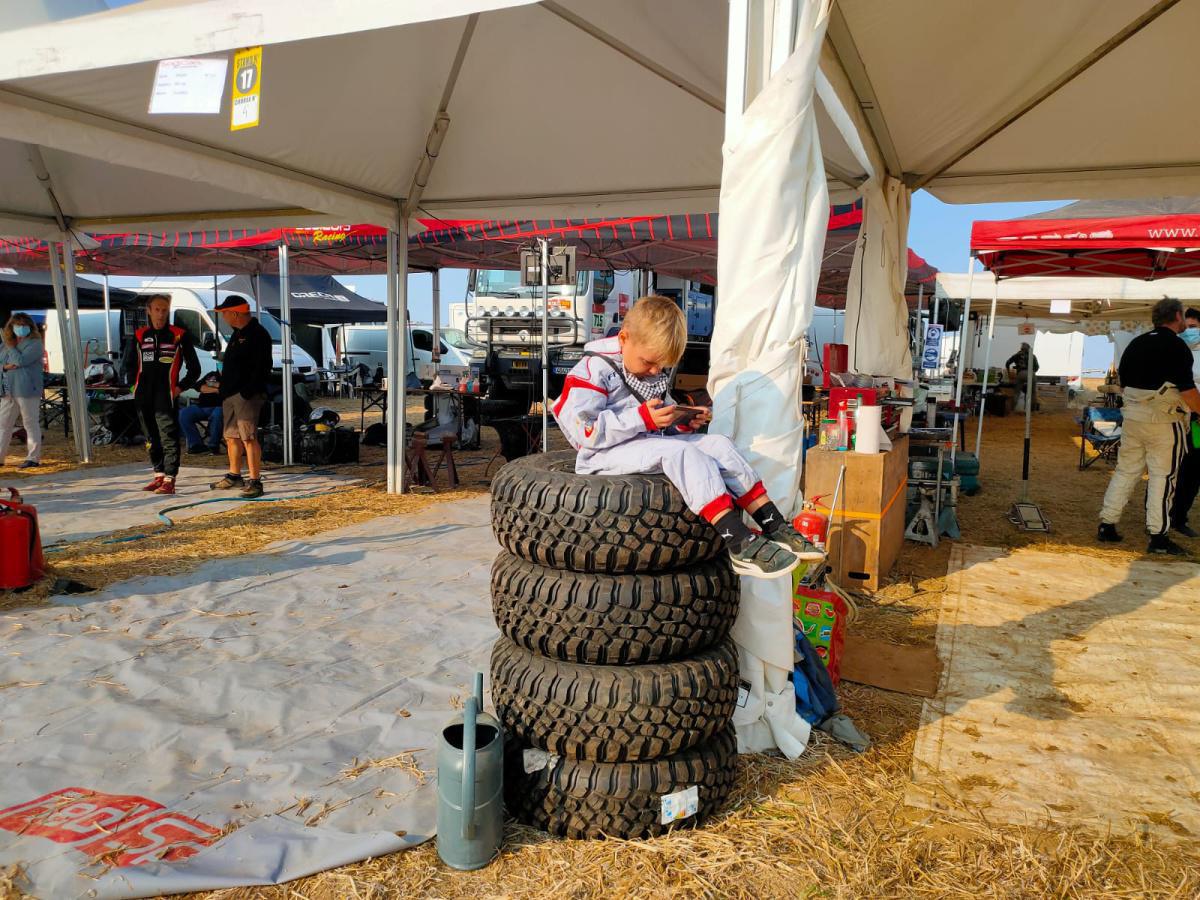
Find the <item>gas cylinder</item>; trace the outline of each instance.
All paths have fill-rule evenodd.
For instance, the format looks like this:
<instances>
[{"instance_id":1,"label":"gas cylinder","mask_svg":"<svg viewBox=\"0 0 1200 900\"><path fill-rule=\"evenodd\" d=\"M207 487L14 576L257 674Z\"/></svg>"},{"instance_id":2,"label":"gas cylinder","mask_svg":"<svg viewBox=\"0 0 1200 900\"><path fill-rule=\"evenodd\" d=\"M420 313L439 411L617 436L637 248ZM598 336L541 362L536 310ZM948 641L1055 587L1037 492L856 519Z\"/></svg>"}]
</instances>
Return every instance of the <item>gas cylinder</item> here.
<instances>
[{"instance_id":1,"label":"gas cylinder","mask_svg":"<svg viewBox=\"0 0 1200 900\"><path fill-rule=\"evenodd\" d=\"M793 521L793 527L811 543L820 548L824 547L827 539L829 520L826 515L817 511L816 504L822 497L816 496L805 502L801 513L797 515Z\"/></svg>"},{"instance_id":2,"label":"gas cylinder","mask_svg":"<svg viewBox=\"0 0 1200 900\"><path fill-rule=\"evenodd\" d=\"M475 673L475 694L466 701L463 715L455 717L443 728L438 751L438 805L436 847L439 856L447 865L460 870L473 870L487 865L499 852L503 835L503 736L499 720L482 711L482 673Z\"/></svg>"},{"instance_id":3,"label":"gas cylinder","mask_svg":"<svg viewBox=\"0 0 1200 900\"><path fill-rule=\"evenodd\" d=\"M44 565L36 511L34 507L24 504L18 490L9 487L10 499L0 501L0 589L10 590L28 587L43 576Z\"/></svg>"}]
</instances>

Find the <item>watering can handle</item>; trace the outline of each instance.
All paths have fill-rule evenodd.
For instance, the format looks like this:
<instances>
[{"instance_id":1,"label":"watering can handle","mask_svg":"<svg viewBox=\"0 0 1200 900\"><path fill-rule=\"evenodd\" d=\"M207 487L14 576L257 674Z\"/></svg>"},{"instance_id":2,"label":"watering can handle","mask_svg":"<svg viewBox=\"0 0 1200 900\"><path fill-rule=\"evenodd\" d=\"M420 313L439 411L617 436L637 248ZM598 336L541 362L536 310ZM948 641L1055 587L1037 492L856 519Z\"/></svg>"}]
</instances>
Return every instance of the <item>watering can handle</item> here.
<instances>
[{"instance_id":1,"label":"watering can handle","mask_svg":"<svg viewBox=\"0 0 1200 900\"><path fill-rule=\"evenodd\" d=\"M476 733L477 701L473 695L465 703L463 730L462 807L463 818L462 823L462 838L466 840L474 839L475 830Z\"/></svg>"}]
</instances>

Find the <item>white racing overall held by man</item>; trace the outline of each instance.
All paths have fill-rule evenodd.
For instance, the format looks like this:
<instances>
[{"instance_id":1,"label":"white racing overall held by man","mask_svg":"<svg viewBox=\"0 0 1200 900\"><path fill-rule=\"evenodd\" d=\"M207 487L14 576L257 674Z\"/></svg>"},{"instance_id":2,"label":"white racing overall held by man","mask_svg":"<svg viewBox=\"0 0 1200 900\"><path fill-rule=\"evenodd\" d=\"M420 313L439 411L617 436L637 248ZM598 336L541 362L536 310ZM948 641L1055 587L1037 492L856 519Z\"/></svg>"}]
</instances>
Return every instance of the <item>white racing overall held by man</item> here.
<instances>
[{"instance_id":1,"label":"white racing overall held by man","mask_svg":"<svg viewBox=\"0 0 1200 900\"><path fill-rule=\"evenodd\" d=\"M566 438L577 451L576 472L591 475L663 474L681 493L689 509L715 526L729 550L733 566L739 574L770 578L786 576L803 561L821 560L824 556L797 532L768 497L760 479L726 436L695 433L711 419L711 410L677 405L669 393L671 368L680 361L686 342L686 321L680 308L669 298L653 296L639 299L627 316L618 336L587 344L585 357L573 368L552 411ZM746 526L741 512L749 513L762 531L758 534Z\"/></svg>"},{"instance_id":2,"label":"white racing overall held by man","mask_svg":"<svg viewBox=\"0 0 1200 900\"><path fill-rule=\"evenodd\" d=\"M1146 526L1149 536L1148 553L1186 556L1186 551L1169 538L1170 514L1178 476L1186 449L1188 410L1200 413L1200 395L1192 375L1192 354L1180 335L1184 328L1183 306L1177 299L1165 298L1152 307L1153 330L1134 338L1122 355L1118 370L1123 393L1123 424L1118 461L1105 494L1098 531L1099 542L1121 542L1116 526L1134 490L1141 484L1144 472L1148 474L1146 493Z\"/></svg>"}]
</instances>

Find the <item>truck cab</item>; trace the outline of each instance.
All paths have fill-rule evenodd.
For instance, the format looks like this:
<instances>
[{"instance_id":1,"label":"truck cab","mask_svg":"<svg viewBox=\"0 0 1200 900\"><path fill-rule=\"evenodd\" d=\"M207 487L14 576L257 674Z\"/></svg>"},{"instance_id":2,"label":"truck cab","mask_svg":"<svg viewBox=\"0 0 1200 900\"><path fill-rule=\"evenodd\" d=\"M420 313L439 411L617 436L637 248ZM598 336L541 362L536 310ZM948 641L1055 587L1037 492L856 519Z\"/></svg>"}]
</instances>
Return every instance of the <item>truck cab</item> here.
<instances>
[{"instance_id":1,"label":"truck cab","mask_svg":"<svg viewBox=\"0 0 1200 900\"><path fill-rule=\"evenodd\" d=\"M614 313L622 303L627 307L636 297L637 273L630 272L578 270L574 284L549 287L549 302L543 306L542 288L523 286L519 271L480 270L471 272L465 306L465 332L469 341L477 346L470 359L473 373L485 387L482 413L485 419L526 415L541 392L541 350L544 307L548 314L549 371L550 395L560 393L565 376L581 357L586 342L604 335L610 306Z\"/></svg>"}]
</instances>

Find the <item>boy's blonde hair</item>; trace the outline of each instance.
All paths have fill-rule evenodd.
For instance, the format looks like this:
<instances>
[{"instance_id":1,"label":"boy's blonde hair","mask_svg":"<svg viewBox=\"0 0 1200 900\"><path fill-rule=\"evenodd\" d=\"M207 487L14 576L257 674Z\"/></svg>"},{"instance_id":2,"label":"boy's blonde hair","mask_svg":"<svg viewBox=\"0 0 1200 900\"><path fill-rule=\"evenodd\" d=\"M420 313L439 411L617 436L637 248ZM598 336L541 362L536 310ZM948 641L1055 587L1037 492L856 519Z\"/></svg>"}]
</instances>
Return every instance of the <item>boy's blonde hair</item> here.
<instances>
[{"instance_id":1,"label":"boy's blonde hair","mask_svg":"<svg viewBox=\"0 0 1200 900\"><path fill-rule=\"evenodd\" d=\"M673 300L662 296L653 295L639 298L624 319L623 329L631 339L643 345L660 356L661 362L668 366L675 366L682 357L686 347L687 337L686 319L683 312Z\"/></svg>"}]
</instances>

